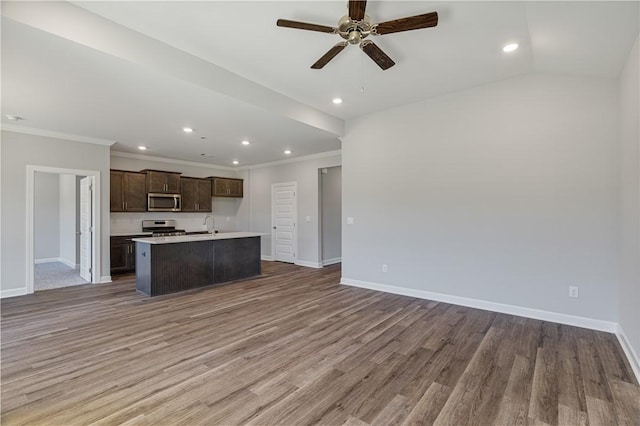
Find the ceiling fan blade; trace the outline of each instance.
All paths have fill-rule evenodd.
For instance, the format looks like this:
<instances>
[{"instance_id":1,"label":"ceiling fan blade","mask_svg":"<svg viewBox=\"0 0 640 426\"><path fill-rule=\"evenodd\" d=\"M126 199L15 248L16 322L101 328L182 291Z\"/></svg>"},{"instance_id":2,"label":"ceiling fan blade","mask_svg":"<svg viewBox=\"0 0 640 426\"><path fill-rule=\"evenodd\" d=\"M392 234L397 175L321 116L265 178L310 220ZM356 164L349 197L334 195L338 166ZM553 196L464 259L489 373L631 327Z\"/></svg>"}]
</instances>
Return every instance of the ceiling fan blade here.
<instances>
[{"instance_id":1,"label":"ceiling fan blade","mask_svg":"<svg viewBox=\"0 0 640 426\"><path fill-rule=\"evenodd\" d=\"M436 26L438 23L438 16L437 12L432 12L420 15L387 21L373 26L373 33L379 35L406 31L432 27Z\"/></svg>"},{"instance_id":2,"label":"ceiling fan blade","mask_svg":"<svg viewBox=\"0 0 640 426\"><path fill-rule=\"evenodd\" d=\"M345 41L339 43L334 46L319 59L310 67L313 69L321 69L339 53L349 44Z\"/></svg>"},{"instance_id":3,"label":"ceiling fan blade","mask_svg":"<svg viewBox=\"0 0 640 426\"><path fill-rule=\"evenodd\" d=\"M359 21L363 19L365 15L366 4L366 0L349 0L349 17L353 20Z\"/></svg>"},{"instance_id":4,"label":"ceiling fan blade","mask_svg":"<svg viewBox=\"0 0 640 426\"><path fill-rule=\"evenodd\" d=\"M332 27L315 24L289 20L283 19L277 19L277 26L298 29L320 32L329 33L333 33L337 32L337 29Z\"/></svg>"},{"instance_id":5,"label":"ceiling fan blade","mask_svg":"<svg viewBox=\"0 0 640 426\"><path fill-rule=\"evenodd\" d=\"M361 49L383 70L385 70L395 65L395 62L387 55L375 44L369 40L364 40L360 45Z\"/></svg>"}]
</instances>

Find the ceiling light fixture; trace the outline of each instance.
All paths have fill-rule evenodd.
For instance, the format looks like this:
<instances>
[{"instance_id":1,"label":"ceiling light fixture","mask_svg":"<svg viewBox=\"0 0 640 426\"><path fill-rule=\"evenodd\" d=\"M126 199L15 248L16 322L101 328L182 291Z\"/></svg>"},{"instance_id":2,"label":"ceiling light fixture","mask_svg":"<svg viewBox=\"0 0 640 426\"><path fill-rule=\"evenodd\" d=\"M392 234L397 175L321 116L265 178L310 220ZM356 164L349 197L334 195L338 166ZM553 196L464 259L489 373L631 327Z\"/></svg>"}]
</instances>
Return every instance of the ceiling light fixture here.
<instances>
[{"instance_id":1,"label":"ceiling light fixture","mask_svg":"<svg viewBox=\"0 0 640 426\"><path fill-rule=\"evenodd\" d=\"M138 146L138 149L141 150L145 150L148 148L145 146Z\"/></svg>"},{"instance_id":2,"label":"ceiling light fixture","mask_svg":"<svg viewBox=\"0 0 640 426\"><path fill-rule=\"evenodd\" d=\"M293 152L292 151L288 149L284 151L284 154L289 155Z\"/></svg>"},{"instance_id":3,"label":"ceiling light fixture","mask_svg":"<svg viewBox=\"0 0 640 426\"><path fill-rule=\"evenodd\" d=\"M342 99L340 98L334 98L332 101L333 103L337 105L342 103Z\"/></svg>"},{"instance_id":4,"label":"ceiling light fixture","mask_svg":"<svg viewBox=\"0 0 640 426\"><path fill-rule=\"evenodd\" d=\"M193 132L193 129L189 127L184 127L183 130L184 132L189 133Z\"/></svg>"},{"instance_id":5,"label":"ceiling light fixture","mask_svg":"<svg viewBox=\"0 0 640 426\"><path fill-rule=\"evenodd\" d=\"M239 163L239 161L237 160L233 160L233 162L231 162L235 165L238 165Z\"/></svg>"},{"instance_id":6,"label":"ceiling light fixture","mask_svg":"<svg viewBox=\"0 0 640 426\"><path fill-rule=\"evenodd\" d=\"M23 120L23 118L18 116L14 115L7 114L6 117L9 120L14 121L18 121Z\"/></svg>"},{"instance_id":7,"label":"ceiling light fixture","mask_svg":"<svg viewBox=\"0 0 640 426\"><path fill-rule=\"evenodd\" d=\"M246 146L250 145L250 142L247 140L243 140L241 143Z\"/></svg>"},{"instance_id":8,"label":"ceiling light fixture","mask_svg":"<svg viewBox=\"0 0 640 426\"><path fill-rule=\"evenodd\" d=\"M519 47L517 43L512 43L505 45L502 50L506 53L512 52L514 51Z\"/></svg>"}]
</instances>

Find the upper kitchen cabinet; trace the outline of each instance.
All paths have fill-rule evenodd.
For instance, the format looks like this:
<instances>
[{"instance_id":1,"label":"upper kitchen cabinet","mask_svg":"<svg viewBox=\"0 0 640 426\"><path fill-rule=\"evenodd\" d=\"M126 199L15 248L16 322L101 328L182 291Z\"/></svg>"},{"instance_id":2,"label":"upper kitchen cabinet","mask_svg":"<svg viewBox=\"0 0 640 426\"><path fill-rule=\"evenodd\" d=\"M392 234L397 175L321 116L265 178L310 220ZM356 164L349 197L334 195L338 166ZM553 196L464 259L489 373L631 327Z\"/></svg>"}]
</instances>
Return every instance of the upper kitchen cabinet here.
<instances>
[{"instance_id":1,"label":"upper kitchen cabinet","mask_svg":"<svg viewBox=\"0 0 640 426\"><path fill-rule=\"evenodd\" d=\"M146 211L146 183L147 175L144 173L110 170L110 212L142 212Z\"/></svg>"},{"instance_id":2,"label":"upper kitchen cabinet","mask_svg":"<svg viewBox=\"0 0 640 426\"><path fill-rule=\"evenodd\" d=\"M217 197L234 197L243 198L243 180L241 179L230 178L214 177L210 177L213 183L212 192L212 196Z\"/></svg>"},{"instance_id":3,"label":"upper kitchen cabinet","mask_svg":"<svg viewBox=\"0 0 640 426\"><path fill-rule=\"evenodd\" d=\"M212 190L211 181L208 179L181 177L182 212L212 212Z\"/></svg>"},{"instance_id":4,"label":"upper kitchen cabinet","mask_svg":"<svg viewBox=\"0 0 640 426\"><path fill-rule=\"evenodd\" d=\"M159 171L146 169L141 171L147 174L147 192L152 193L164 193L179 194L181 182L180 179L180 173Z\"/></svg>"}]
</instances>

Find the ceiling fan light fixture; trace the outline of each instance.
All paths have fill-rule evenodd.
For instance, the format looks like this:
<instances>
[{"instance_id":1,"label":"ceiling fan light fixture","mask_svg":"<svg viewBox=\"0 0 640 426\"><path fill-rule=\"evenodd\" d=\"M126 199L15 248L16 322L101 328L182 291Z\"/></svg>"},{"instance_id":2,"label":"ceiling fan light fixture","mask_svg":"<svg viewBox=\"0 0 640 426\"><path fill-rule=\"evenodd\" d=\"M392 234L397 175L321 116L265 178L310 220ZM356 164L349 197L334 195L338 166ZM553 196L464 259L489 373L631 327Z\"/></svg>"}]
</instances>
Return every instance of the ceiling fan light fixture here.
<instances>
[{"instance_id":1,"label":"ceiling fan light fixture","mask_svg":"<svg viewBox=\"0 0 640 426\"><path fill-rule=\"evenodd\" d=\"M503 52L508 53L512 52L518 49L519 45L516 43L510 43L506 45L502 48Z\"/></svg>"}]
</instances>

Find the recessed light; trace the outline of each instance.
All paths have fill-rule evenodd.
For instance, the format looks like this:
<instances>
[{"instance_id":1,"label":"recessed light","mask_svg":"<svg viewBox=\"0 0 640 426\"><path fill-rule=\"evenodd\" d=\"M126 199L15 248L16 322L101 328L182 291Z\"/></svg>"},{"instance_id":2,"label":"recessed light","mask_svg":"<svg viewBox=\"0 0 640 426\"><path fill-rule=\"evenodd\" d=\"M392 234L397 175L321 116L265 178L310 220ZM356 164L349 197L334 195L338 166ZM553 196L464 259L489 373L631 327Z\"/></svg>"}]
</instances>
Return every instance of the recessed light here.
<instances>
[{"instance_id":1,"label":"recessed light","mask_svg":"<svg viewBox=\"0 0 640 426\"><path fill-rule=\"evenodd\" d=\"M189 133L193 132L193 129L189 127L184 127L183 130L184 132Z\"/></svg>"},{"instance_id":2,"label":"recessed light","mask_svg":"<svg viewBox=\"0 0 640 426\"><path fill-rule=\"evenodd\" d=\"M241 142L243 146L244 144L245 146L250 145L250 142L248 140L244 140Z\"/></svg>"},{"instance_id":3,"label":"recessed light","mask_svg":"<svg viewBox=\"0 0 640 426\"><path fill-rule=\"evenodd\" d=\"M507 53L515 51L518 47L519 47L517 43L512 43L505 45L502 50Z\"/></svg>"},{"instance_id":4,"label":"recessed light","mask_svg":"<svg viewBox=\"0 0 640 426\"><path fill-rule=\"evenodd\" d=\"M341 104L342 103L342 99L340 98L334 98L332 101L333 103L337 105L337 104Z\"/></svg>"},{"instance_id":5,"label":"recessed light","mask_svg":"<svg viewBox=\"0 0 640 426\"><path fill-rule=\"evenodd\" d=\"M235 165L238 165L239 163L239 161L237 160L233 160L233 162L231 162Z\"/></svg>"},{"instance_id":6,"label":"recessed light","mask_svg":"<svg viewBox=\"0 0 640 426\"><path fill-rule=\"evenodd\" d=\"M18 116L14 115L7 114L6 117L8 120L17 121L23 120L23 118Z\"/></svg>"},{"instance_id":7,"label":"recessed light","mask_svg":"<svg viewBox=\"0 0 640 426\"><path fill-rule=\"evenodd\" d=\"M141 150L145 150L148 148L145 146L138 146L138 149Z\"/></svg>"},{"instance_id":8,"label":"recessed light","mask_svg":"<svg viewBox=\"0 0 640 426\"><path fill-rule=\"evenodd\" d=\"M289 155L293 152L292 151L288 149L284 151L284 154Z\"/></svg>"}]
</instances>

